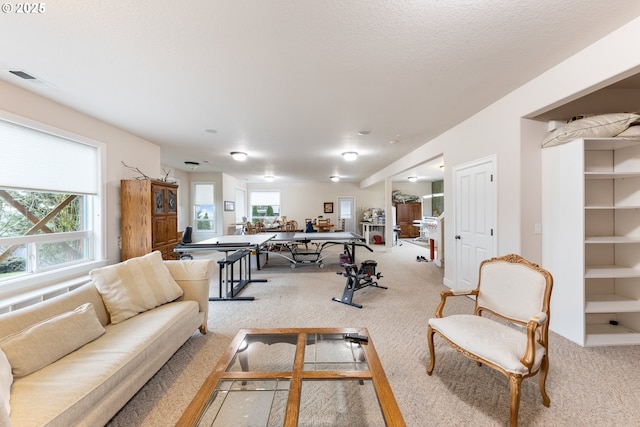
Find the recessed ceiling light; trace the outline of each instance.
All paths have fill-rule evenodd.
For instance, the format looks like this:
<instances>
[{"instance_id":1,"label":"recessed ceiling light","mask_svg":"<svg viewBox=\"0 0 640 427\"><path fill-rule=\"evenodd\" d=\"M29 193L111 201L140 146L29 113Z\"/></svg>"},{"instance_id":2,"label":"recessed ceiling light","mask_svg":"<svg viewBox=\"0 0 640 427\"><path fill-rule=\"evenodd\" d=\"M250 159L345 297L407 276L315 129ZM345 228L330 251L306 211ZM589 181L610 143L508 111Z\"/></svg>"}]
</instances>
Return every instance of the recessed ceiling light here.
<instances>
[{"instance_id":1,"label":"recessed ceiling light","mask_svg":"<svg viewBox=\"0 0 640 427\"><path fill-rule=\"evenodd\" d=\"M205 132L208 133L213 134L217 133L217 130L215 129L205 129Z\"/></svg>"},{"instance_id":2,"label":"recessed ceiling light","mask_svg":"<svg viewBox=\"0 0 640 427\"><path fill-rule=\"evenodd\" d=\"M333 182L338 182L340 179L340 177L338 176L330 176L330 180Z\"/></svg>"},{"instance_id":3,"label":"recessed ceiling light","mask_svg":"<svg viewBox=\"0 0 640 427\"><path fill-rule=\"evenodd\" d=\"M395 144L399 141L397 140L390 140L389 143L391 144Z\"/></svg>"},{"instance_id":4,"label":"recessed ceiling light","mask_svg":"<svg viewBox=\"0 0 640 427\"><path fill-rule=\"evenodd\" d=\"M346 161L352 161L357 159L358 153L353 151L348 151L350 152L344 152L341 154Z\"/></svg>"},{"instance_id":5,"label":"recessed ceiling light","mask_svg":"<svg viewBox=\"0 0 640 427\"><path fill-rule=\"evenodd\" d=\"M415 182L419 179L415 176L410 176L409 178L408 176L408 180L411 182Z\"/></svg>"},{"instance_id":6,"label":"recessed ceiling light","mask_svg":"<svg viewBox=\"0 0 640 427\"><path fill-rule=\"evenodd\" d=\"M242 161L246 160L247 156L247 153L241 152L231 152L230 154L233 158L234 160L238 161Z\"/></svg>"},{"instance_id":7,"label":"recessed ceiling light","mask_svg":"<svg viewBox=\"0 0 640 427\"><path fill-rule=\"evenodd\" d=\"M366 130L362 130L357 132L358 135L362 136L370 134L370 131Z\"/></svg>"}]
</instances>

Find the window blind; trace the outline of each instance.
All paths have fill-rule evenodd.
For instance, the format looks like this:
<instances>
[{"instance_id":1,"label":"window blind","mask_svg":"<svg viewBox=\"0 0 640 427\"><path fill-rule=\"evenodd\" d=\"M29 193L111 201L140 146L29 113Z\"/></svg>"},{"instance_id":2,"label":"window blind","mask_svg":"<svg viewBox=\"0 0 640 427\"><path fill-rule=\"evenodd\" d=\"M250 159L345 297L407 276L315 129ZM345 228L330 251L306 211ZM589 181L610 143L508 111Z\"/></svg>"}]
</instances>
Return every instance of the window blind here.
<instances>
[{"instance_id":1,"label":"window blind","mask_svg":"<svg viewBox=\"0 0 640 427\"><path fill-rule=\"evenodd\" d=\"M94 195L98 193L100 168L98 148L93 146L6 121L0 119L0 187L13 188L65 193Z\"/></svg>"}]
</instances>

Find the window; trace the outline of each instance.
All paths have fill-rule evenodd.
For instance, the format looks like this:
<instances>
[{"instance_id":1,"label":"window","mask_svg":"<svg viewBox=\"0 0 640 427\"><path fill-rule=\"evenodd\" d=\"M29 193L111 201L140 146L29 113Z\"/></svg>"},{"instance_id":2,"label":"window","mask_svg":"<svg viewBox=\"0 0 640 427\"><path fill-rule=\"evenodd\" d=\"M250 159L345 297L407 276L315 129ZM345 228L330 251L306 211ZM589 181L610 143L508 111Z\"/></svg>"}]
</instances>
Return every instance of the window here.
<instances>
[{"instance_id":1,"label":"window","mask_svg":"<svg viewBox=\"0 0 640 427\"><path fill-rule=\"evenodd\" d=\"M41 272L87 260L91 254L91 228L87 218L91 216L86 195L53 193L11 189L0 189L0 243L0 281L25 274Z\"/></svg>"},{"instance_id":2,"label":"window","mask_svg":"<svg viewBox=\"0 0 640 427\"><path fill-rule=\"evenodd\" d=\"M25 282L35 275L63 270L73 275L75 265L88 271L90 261L102 260L102 232L100 192L100 184L102 180L101 155L102 144L95 142L82 142L72 139L63 132L30 123L23 119L16 118L4 119L9 115L4 112L0 118L0 169L2 173L0 177L0 285Z\"/></svg>"},{"instance_id":3,"label":"window","mask_svg":"<svg viewBox=\"0 0 640 427\"><path fill-rule=\"evenodd\" d=\"M252 191L250 195L251 221L254 223L258 221L267 222L271 222L280 217L280 191Z\"/></svg>"},{"instance_id":4,"label":"window","mask_svg":"<svg viewBox=\"0 0 640 427\"><path fill-rule=\"evenodd\" d=\"M215 216L214 185L213 183L194 183L194 213L193 222L195 225L195 231L215 232L216 228Z\"/></svg>"}]
</instances>

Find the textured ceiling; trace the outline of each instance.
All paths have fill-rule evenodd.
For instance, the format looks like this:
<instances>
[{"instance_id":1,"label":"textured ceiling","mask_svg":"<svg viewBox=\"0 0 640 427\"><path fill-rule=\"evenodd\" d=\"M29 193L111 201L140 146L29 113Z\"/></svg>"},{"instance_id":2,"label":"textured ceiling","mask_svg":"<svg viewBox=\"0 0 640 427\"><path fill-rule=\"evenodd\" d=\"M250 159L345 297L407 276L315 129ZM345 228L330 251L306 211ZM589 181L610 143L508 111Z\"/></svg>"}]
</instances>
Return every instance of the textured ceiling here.
<instances>
[{"instance_id":1,"label":"textured ceiling","mask_svg":"<svg viewBox=\"0 0 640 427\"><path fill-rule=\"evenodd\" d=\"M341 175L345 181L359 182L502 96L640 14L640 3L636 0L506 0L408 1L376 0L347 1L275 0L266 1L202 0L179 2L163 0L126 2L87 0L45 2L46 13L34 15L2 14L0 20L0 78L136 134L161 146L163 164L189 171L184 161L202 162L197 171L222 171L249 181L261 180L265 174L275 175L277 181L302 182L328 181L329 175ZM10 69L20 69L49 83L41 84L24 81L5 71ZM346 163L338 155L345 150L361 153L356 163ZM249 159L242 163L232 162L230 151L247 151ZM371 132L366 136L357 135L361 129Z\"/></svg>"}]
</instances>

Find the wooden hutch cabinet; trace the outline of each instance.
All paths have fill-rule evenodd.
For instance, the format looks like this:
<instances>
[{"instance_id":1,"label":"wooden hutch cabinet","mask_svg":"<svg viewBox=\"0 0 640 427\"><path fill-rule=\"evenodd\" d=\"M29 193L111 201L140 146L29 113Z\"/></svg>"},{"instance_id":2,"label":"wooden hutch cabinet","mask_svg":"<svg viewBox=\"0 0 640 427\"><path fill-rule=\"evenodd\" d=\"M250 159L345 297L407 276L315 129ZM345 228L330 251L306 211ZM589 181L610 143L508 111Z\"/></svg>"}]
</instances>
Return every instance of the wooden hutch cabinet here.
<instances>
[{"instance_id":1,"label":"wooden hutch cabinet","mask_svg":"<svg viewBox=\"0 0 640 427\"><path fill-rule=\"evenodd\" d=\"M414 238L419 236L419 228L413 225L414 220L422 220L422 204L418 202L411 202L409 203L396 203L396 225L400 227L401 231L399 235L400 238Z\"/></svg>"},{"instance_id":2,"label":"wooden hutch cabinet","mask_svg":"<svg viewBox=\"0 0 640 427\"><path fill-rule=\"evenodd\" d=\"M177 257L173 250L178 243L177 196L178 185L149 179L121 180L121 232L122 240L121 257L122 261L135 257L144 255L156 250L162 252L163 259L176 259Z\"/></svg>"}]
</instances>

